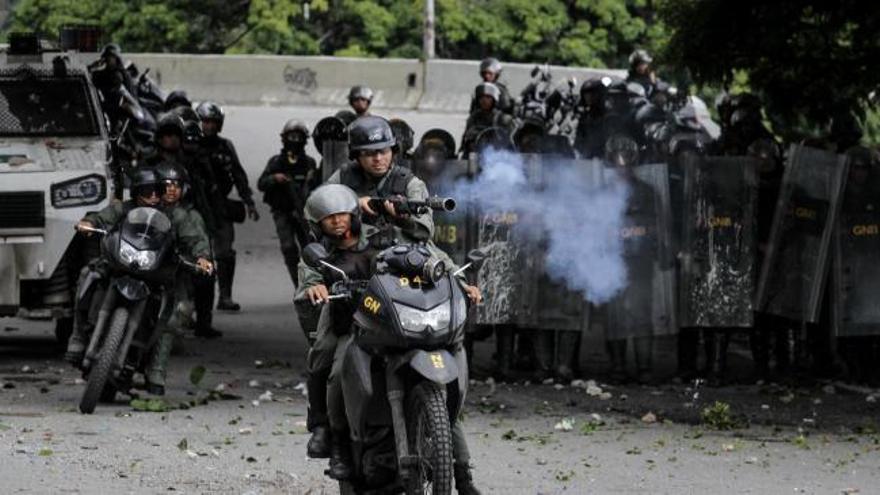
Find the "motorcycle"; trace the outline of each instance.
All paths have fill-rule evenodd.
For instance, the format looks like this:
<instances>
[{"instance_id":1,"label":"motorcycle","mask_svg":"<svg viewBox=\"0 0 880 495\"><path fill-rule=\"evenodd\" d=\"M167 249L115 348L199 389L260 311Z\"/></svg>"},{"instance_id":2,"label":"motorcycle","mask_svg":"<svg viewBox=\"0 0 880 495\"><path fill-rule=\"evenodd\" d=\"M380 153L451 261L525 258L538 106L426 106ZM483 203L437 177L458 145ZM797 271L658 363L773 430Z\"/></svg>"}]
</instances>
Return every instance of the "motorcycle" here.
<instances>
[{"instance_id":1,"label":"motorcycle","mask_svg":"<svg viewBox=\"0 0 880 495\"><path fill-rule=\"evenodd\" d=\"M404 491L408 494L451 493L453 480L452 436L451 428L461 412L468 386L466 357L462 347L469 302L455 277L469 267L479 268L486 255L476 250L469 254L470 263L453 273L422 244L399 244L381 252L376 256L374 273L369 280L350 280L343 271L327 262L327 253L322 244L312 243L305 248L303 258L308 265L320 270L329 278L337 278L331 287L331 305L337 300L355 302L350 344L342 356L342 388L350 434L354 476L339 483L342 494Z\"/></svg>"},{"instance_id":2,"label":"motorcycle","mask_svg":"<svg viewBox=\"0 0 880 495\"><path fill-rule=\"evenodd\" d=\"M80 412L91 415L99 401L111 402L118 392L129 393L133 385L134 373L144 371L150 357L150 352L160 333L156 324L160 310L171 301L168 294L174 289L168 285L173 279L173 269L165 261L172 254L174 241L171 222L166 215L154 208L138 207L128 213L117 229L110 231L98 228L85 227L80 229L101 234L101 269L89 271L78 287L76 297L77 317L81 317L80 308L88 308L91 315L97 310L97 315L81 366L86 378L86 387L79 404ZM197 270L195 264L180 258L178 262Z\"/></svg>"}]
</instances>

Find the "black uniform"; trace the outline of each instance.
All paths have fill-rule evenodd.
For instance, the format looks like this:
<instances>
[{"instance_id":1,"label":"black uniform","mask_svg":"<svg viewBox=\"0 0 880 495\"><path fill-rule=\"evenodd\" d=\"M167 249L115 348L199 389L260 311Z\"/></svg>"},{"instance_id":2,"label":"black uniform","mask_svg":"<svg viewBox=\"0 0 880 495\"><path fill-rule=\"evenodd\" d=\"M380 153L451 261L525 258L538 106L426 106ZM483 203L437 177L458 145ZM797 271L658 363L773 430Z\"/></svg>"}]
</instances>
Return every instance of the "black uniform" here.
<instances>
[{"instance_id":1,"label":"black uniform","mask_svg":"<svg viewBox=\"0 0 880 495\"><path fill-rule=\"evenodd\" d=\"M234 236L233 221L241 205L228 198L234 186L245 206L253 207L252 191L249 186L247 176L240 162L234 146L228 139L216 135L203 138L202 146L216 181L216 202L213 206L214 211L218 212L218 223L214 238L215 258L217 262L217 276L221 303L225 300L230 302L236 262L236 253L233 248Z\"/></svg>"},{"instance_id":2,"label":"black uniform","mask_svg":"<svg viewBox=\"0 0 880 495\"><path fill-rule=\"evenodd\" d=\"M263 201L270 206L281 246L282 253L293 284L298 285L297 267L300 256L300 248L305 246L309 241L307 224L303 216L303 209L306 199L318 180L318 170L316 162L303 151L292 153L282 149L280 153L270 158L257 183L258 190L264 192ZM273 176L278 173L284 174L291 180L288 182L277 182Z\"/></svg>"}]
</instances>

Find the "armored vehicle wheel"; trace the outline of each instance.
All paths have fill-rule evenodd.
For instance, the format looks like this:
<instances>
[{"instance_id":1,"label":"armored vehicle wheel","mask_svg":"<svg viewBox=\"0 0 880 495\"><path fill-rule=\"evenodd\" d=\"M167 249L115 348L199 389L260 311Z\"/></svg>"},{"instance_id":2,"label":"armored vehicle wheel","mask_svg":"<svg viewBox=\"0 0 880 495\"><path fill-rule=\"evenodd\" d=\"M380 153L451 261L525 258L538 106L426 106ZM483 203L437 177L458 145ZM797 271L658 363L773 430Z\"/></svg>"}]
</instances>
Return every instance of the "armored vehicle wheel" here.
<instances>
[{"instance_id":1,"label":"armored vehicle wheel","mask_svg":"<svg viewBox=\"0 0 880 495\"><path fill-rule=\"evenodd\" d=\"M428 493L444 495L452 493L453 475L452 438L450 421L442 389L436 384L429 382L422 382L415 386L411 392L407 402L407 432L410 454L418 460L418 467L411 475L406 488L407 495L424 494Z\"/></svg>"},{"instance_id":2,"label":"armored vehicle wheel","mask_svg":"<svg viewBox=\"0 0 880 495\"><path fill-rule=\"evenodd\" d=\"M92 414L99 400L103 395L114 364L117 358L117 351L123 339L128 320L129 313L126 308L117 308L114 312L109 323L109 329L105 338L96 363L91 369L88 376L86 388L81 399L79 407L81 412L85 414ZM115 396L115 387L113 391Z\"/></svg>"}]
</instances>

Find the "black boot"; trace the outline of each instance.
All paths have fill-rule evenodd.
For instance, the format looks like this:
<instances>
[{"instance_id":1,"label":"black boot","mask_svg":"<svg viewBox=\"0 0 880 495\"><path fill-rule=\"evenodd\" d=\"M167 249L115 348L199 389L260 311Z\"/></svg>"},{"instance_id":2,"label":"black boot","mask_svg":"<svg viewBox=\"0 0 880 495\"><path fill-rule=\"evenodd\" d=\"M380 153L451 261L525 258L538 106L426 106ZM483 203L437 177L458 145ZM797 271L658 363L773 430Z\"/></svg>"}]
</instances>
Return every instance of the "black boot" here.
<instances>
[{"instance_id":1,"label":"black boot","mask_svg":"<svg viewBox=\"0 0 880 495\"><path fill-rule=\"evenodd\" d=\"M682 328L678 336L678 378L684 383L690 382L698 376L697 365L697 359L699 343L699 330L694 328Z\"/></svg>"},{"instance_id":2,"label":"black boot","mask_svg":"<svg viewBox=\"0 0 880 495\"><path fill-rule=\"evenodd\" d=\"M626 349L627 343L626 339L606 340L606 348L608 352L611 364L610 375L610 379L615 382L620 383L627 381L626 370Z\"/></svg>"},{"instance_id":3,"label":"black boot","mask_svg":"<svg viewBox=\"0 0 880 495\"><path fill-rule=\"evenodd\" d=\"M755 366L754 373L755 381L765 381L769 380L769 371L770 351L769 349L771 329L763 326L753 329L750 335L750 345Z\"/></svg>"},{"instance_id":4,"label":"black boot","mask_svg":"<svg viewBox=\"0 0 880 495\"><path fill-rule=\"evenodd\" d=\"M236 264L236 258L234 256L220 260L219 259L217 275L219 290L219 300L216 309L232 311L240 311L240 305L231 299L231 294Z\"/></svg>"},{"instance_id":5,"label":"black boot","mask_svg":"<svg viewBox=\"0 0 880 495\"><path fill-rule=\"evenodd\" d=\"M634 354L637 371L637 379L640 384L652 384L654 379L653 374L653 336L646 337L637 337L633 339Z\"/></svg>"},{"instance_id":6,"label":"black boot","mask_svg":"<svg viewBox=\"0 0 880 495\"><path fill-rule=\"evenodd\" d=\"M500 325L496 327L496 346L497 366L495 378L501 381L506 381L511 377L513 354L513 329L506 325Z\"/></svg>"},{"instance_id":7,"label":"black boot","mask_svg":"<svg viewBox=\"0 0 880 495\"><path fill-rule=\"evenodd\" d=\"M205 338L210 339L222 337L223 334L224 333L211 327L205 327L198 325L195 331L195 336L201 338Z\"/></svg>"},{"instance_id":8,"label":"black boot","mask_svg":"<svg viewBox=\"0 0 880 495\"><path fill-rule=\"evenodd\" d=\"M715 387L723 385L726 378L726 366L727 350L729 339L729 335L727 331L719 329L711 329L706 331L706 335L707 375L708 385Z\"/></svg>"},{"instance_id":9,"label":"black boot","mask_svg":"<svg viewBox=\"0 0 880 495\"><path fill-rule=\"evenodd\" d=\"M578 365L580 350L580 332L572 331L559 331L557 353L558 361L555 369L555 373L558 379L564 382L570 382L574 377Z\"/></svg>"},{"instance_id":10,"label":"black boot","mask_svg":"<svg viewBox=\"0 0 880 495\"><path fill-rule=\"evenodd\" d=\"M352 478L352 461L351 457L350 444L347 433L337 432L332 433L331 443L329 468L326 472L328 477L338 480L345 480Z\"/></svg>"},{"instance_id":11,"label":"black boot","mask_svg":"<svg viewBox=\"0 0 880 495\"><path fill-rule=\"evenodd\" d=\"M310 458L329 458L331 451L331 436L329 428L322 426L317 426L313 428L311 437L308 442L307 447L307 456Z\"/></svg>"},{"instance_id":12,"label":"black boot","mask_svg":"<svg viewBox=\"0 0 880 495\"><path fill-rule=\"evenodd\" d=\"M454 477L456 490L459 495L481 495L481 492L474 486L472 475L470 471L470 467L466 464L455 463L453 466L454 472Z\"/></svg>"}]
</instances>

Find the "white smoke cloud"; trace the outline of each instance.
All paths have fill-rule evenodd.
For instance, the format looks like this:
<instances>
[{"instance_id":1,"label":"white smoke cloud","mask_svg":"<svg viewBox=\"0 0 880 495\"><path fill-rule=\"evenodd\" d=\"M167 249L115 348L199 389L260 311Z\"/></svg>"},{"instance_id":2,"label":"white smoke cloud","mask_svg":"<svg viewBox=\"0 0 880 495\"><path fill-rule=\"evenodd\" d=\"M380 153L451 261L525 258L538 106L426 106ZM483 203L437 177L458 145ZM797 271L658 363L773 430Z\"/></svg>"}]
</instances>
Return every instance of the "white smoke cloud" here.
<instances>
[{"instance_id":1,"label":"white smoke cloud","mask_svg":"<svg viewBox=\"0 0 880 495\"><path fill-rule=\"evenodd\" d=\"M514 227L519 235L535 246L545 247L546 269L552 279L563 282L569 289L581 292L587 300L597 304L605 303L625 287L627 274L623 256L623 248L619 233L622 227L630 190L627 184L612 171L606 170L604 181L598 178L598 167L580 165L562 160L557 163L543 162L544 181L530 181L527 174L527 165L520 154L489 149L481 155L481 173L473 182L457 182L454 197L467 198L481 214L502 211L515 213L520 221Z\"/></svg>"}]
</instances>

